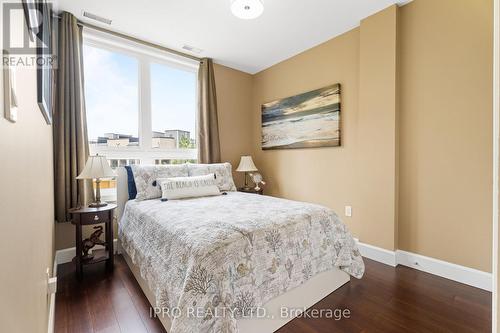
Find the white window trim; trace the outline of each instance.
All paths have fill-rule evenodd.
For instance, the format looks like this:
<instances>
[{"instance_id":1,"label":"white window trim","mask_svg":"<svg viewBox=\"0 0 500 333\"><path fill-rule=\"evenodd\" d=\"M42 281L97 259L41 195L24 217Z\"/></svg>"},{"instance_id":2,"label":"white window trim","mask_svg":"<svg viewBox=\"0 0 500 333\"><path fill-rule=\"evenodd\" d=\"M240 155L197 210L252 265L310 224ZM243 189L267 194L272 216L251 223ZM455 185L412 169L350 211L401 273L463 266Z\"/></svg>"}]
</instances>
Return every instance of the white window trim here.
<instances>
[{"instance_id":1,"label":"white window trim","mask_svg":"<svg viewBox=\"0 0 500 333\"><path fill-rule=\"evenodd\" d=\"M105 156L109 159L140 159L142 164L154 164L156 159L166 159L165 155L170 159L181 159L186 160L193 159L197 159L197 149L170 149L152 148L152 115L150 70L151 64L160 64L194 73L197 73L199 66L199 62L191 59L161 51L157 49L98 31L84 28L83 33L83 44L102 49L123 54L135 58L138 62L138 95L139 99L138 112L138 126L139 146L135 147L127 147L126 149L113 147L94 147L94 151ZM195 91L195 97L198 101L198 88ZM197 137L196 131L193 136Z\"/></svg>"},{"instance_id":2,"label":"white window trim","mask_svg":"<svg viewBox=\"0 0 500 333\"><path fill-rule=\"evenodd\" d=\"M83 38L84 44L91 43L99 47L105 48L109 48L110 50L128 54L137 57L145 56L149 58L156 59L156 61L168 63L169 66L180 68L197 72L199 66L199 62L195 60L177 55L165 52L155 48L112 35L91 29L84 28L83 33Z\"/></svg>"}]
</instances>

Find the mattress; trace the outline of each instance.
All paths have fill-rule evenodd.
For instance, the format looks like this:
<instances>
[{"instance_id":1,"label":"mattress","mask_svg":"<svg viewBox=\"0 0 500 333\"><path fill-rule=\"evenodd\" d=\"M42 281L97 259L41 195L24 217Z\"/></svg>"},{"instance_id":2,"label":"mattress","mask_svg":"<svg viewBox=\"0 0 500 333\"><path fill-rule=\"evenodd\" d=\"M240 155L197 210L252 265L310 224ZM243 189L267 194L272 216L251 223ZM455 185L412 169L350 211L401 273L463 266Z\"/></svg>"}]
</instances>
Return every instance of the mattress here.
<instances>
[{"instance_id":1,"label":"mattress","mask_svg":"<svg viewBox=\"0 0 500 333\"><path fill-rule=\"evenodd\" d=\"M128 201L119 225L119 237L123 248L140 271L142 278L147 282L157 301L156 306L168 312L172 321L171 332L238 332L236 318L265 316L260 307L266 302L302 284L317 274L336 267L357 278L361 278L364 272L364 264L354 241L347 228L332 210L322 206L277 198L237 192L230 192L226 195L163 202L159 200Z\"/></svg>"}]
</instances>

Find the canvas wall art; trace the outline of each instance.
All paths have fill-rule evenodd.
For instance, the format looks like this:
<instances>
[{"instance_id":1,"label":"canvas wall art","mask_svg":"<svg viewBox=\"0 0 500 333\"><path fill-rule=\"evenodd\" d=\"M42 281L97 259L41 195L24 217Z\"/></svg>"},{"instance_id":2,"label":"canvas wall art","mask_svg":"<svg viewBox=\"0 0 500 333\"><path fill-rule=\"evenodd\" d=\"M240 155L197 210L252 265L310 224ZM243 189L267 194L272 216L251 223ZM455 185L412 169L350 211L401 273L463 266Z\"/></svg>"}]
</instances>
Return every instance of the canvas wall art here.
<instances>
[{"instance_id":1,"label":"canvas wall art","mask_svg":"<svg viewBox=\"0 0 500 333\"><path fill-rule=\"evenodd\" d=\"M335 84L326 87L294 96L285 98L262 105L262 150L277 149L308 148L323 147L331 147L340 146L341 142L340 121L340 113L341 109L340 96L340 84Z\"/></svg>"}]
</instances>

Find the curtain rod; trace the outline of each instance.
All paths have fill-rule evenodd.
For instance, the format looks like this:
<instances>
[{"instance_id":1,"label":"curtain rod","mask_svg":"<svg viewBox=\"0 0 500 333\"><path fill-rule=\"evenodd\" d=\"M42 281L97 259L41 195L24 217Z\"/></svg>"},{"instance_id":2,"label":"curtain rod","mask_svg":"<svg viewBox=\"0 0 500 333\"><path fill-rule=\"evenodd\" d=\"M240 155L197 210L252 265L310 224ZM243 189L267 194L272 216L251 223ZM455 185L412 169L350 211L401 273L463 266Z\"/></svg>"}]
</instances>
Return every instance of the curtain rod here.
<instances>
[{"instance_id":1,"label":"curtain rod","mask_svg":"<svg viewBox=\"0 0 500 333\"><path fill-rule=\"evenodd\" d=\"M78 20L78 25L105 33L137 43L154 48L158 49L165 52L173 54L200 62L202 59L198 57L191 55L153 43L145 41L141 39L137 38L124 34L94 25ZM61 15L53 15L59 19L61 19Z\"/></svg>"}]
</instances>

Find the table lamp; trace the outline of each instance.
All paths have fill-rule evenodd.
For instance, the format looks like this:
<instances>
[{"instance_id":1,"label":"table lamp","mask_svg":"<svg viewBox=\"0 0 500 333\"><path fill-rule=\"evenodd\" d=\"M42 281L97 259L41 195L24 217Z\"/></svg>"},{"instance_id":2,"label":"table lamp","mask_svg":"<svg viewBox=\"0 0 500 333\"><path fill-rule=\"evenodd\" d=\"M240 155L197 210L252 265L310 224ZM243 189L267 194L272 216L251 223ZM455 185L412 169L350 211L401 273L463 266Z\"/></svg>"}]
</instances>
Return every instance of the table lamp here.
<instances>
[{"instance_id":1,"label":"table lamp","mask_svg":"<svg viewBox=\"0 0 500 333\"><path fill-rule=\"evenodd\" d=\"M245 184L244 189L249 191L250 187L248 186L247 175L249 172L258 171L253 161L251 156L242 156L238 168L235 170L238 172L244 172L245 174Z\"/></svg>"},{"instance_id":2,"label":"table lamp","mask_svg":"<svg viewBox=\"0 0 500 333\"><path fill-rule=\"evenodd\" d=\"M105 156L100 156L97 154L94 156L89 156L89 157L83 170L75 179L96 179L95 201L88 206L92 208L97 208L106 206L108 204L105 202L101 202L100 187L100 178L111 178L116 176L115 172L109 165Z\"/></svg>"}]
</instances>

